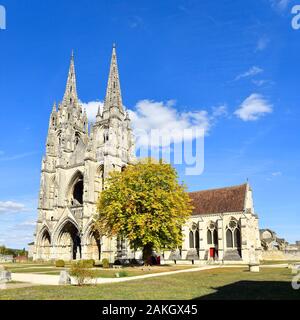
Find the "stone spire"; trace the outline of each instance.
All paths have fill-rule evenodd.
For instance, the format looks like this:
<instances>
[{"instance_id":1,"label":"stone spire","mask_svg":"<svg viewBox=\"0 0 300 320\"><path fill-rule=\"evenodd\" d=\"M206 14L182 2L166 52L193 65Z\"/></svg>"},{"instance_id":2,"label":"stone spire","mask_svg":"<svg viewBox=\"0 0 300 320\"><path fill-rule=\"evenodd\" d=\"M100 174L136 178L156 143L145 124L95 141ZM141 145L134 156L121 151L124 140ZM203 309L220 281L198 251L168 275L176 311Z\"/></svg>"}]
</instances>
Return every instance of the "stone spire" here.
<instances>
[{"instance_id":1,"label":"stone spire","mask_svg":"<svg viewBox=\"0 0 300 320\"><path fill-rule=\"evenodd\" d=\"M113 45L112 55L110 69L108 82L107 87L105 102L103 111L105 112L109 111L113 107L118 108L119 112L120 111L123 115L124 113L122 102L121 91L119 77L117 61L116 50L115 45Z\"/></svg>"},{"instance_id":2,"label":"stone spire","mask_svg":"<svg viewBox=\"0 0 300 320\"><path fill-rule=\"evenodd\" d=\"M56 103L55 101L53 104L52 111L52 113L56 113L56 108L57 110Z\"/></svg>"},{"instance_id":3,"label":"stone spire","mask_svg":"<svg viewBox=\"0 0 300 320\"><path fill-rule=\"evenodd\" d=\"M77 94L76 83L76 78L74 62L74 54L72 49L71 59L68 76L65 93L64 96L63 101L66 102L70 103L72 104L73 102L78 100Z\"/></svg>"}]
</instances>

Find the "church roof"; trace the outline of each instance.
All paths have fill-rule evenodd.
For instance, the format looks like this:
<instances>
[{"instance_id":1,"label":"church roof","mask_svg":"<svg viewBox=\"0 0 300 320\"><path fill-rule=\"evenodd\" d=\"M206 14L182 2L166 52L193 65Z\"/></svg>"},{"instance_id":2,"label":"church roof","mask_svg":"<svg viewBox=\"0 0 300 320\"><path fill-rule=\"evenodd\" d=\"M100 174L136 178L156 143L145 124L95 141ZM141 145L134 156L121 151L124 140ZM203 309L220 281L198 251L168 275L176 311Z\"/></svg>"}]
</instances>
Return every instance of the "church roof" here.
<instances>
[{"instance_id":1,"label":"church roof","mask_svg":"<svg viewBox=\"0 0 300 320\"><path fill-rule=\"evenodd\" d=\"M189 193L194 209L192 213L193 215L202 214L210 214L232 212L239 212L244 210L246 193L247 191L247 183L242 185L234 186L216 189L207 190L192 192Z\"/></svg>"}]
</instances>

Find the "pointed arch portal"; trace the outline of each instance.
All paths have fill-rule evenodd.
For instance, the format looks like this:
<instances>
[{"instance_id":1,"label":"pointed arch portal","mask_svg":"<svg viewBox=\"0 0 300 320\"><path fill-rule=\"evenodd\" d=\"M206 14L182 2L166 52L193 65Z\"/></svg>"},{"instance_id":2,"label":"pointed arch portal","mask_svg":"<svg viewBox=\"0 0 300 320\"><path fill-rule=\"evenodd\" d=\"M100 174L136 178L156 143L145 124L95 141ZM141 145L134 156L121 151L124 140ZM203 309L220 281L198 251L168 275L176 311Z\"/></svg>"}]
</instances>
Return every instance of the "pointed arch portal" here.
<instances>
[{"instance_id":1,"label":"pointed arch portal","mask_svg":"<svg viewBox=\"0 0 300 320\"><path fill-rule=\"evenodd\" d=\"M47 227L44 227L41 232L40 234L39 249L39 258L42 260L49 260L51 251L51 238L49 230L48 231Z\"/></svg>"},{"instance_id":2,"label":"pointed arch portal","mask_svg":"<svg viewBox=\"0 0 300 320\"><path fill-rule=\"evenodd\" d=\"M78 229L73 222L69 221L67 221L63 226L60 231L58 236L57 245L57 250L58 256L62 257L63 260L76 260L81 259L82 255L81 248L81 240L80 233Z\"/></svg>"}]
</instances>

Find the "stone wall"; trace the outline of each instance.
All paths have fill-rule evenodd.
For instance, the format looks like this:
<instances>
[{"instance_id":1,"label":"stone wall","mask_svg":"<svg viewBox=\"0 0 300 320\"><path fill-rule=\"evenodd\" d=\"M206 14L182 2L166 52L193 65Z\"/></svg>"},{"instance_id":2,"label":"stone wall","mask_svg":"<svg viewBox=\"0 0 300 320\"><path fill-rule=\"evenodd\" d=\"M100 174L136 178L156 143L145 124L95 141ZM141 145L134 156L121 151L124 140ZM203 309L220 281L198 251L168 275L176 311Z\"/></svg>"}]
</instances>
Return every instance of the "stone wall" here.
<instances>
[{"instance_id":1,"label":"stone wall","mask_svg":"<svg viewBox=\"0 0 300 320\"><path fill-rule=\"evenodd\" d=\"M268 261L277 260L300 260L300 250L289 250L281 251L277 250L273 250L271 251L262 251L261 260L270 260Z\"/></svg>"}]
</instances>

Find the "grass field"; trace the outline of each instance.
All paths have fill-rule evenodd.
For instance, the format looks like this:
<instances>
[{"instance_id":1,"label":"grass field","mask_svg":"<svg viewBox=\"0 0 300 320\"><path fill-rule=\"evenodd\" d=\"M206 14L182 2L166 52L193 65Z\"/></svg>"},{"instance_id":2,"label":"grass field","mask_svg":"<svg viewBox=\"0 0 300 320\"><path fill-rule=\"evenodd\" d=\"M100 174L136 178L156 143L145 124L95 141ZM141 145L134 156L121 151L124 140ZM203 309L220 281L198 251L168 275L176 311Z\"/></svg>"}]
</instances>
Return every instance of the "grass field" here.
<instances>
[{"instance_id":1,"label":"grass field","mask_svg":"<svg viewBox=\"0 0 300 320\"><path fill-rule=\"evenodd\" d=\"M111 278L115 278L117 273L122 271L126 271L126 276L130 277L131 276L137 276L147 274L163 272L180 270L193 268L193 266L191 265L182 266L178 265L168 265L164 266L144 267L126 267L118 269L112 269L94 268L97 277ZM50 264L44 264L46 265L38 264L21 265L19 264L5 264L6 269L14 273L34 273L50 275L59 275L61 270L69 269L70 265L67 265L66 268L58 268Z\"/></svg>"},{"instance_id":2,"label":"grass field","mask_svg":"<svg viewBox=\"0 0 300 320\"><path fill-rule=\"evenodd\" d=\"M262 265L266 265L283 264L289 264L300 263L300 261L298 260L261 260L260 263Z\"/></svg>"},{"instance_id":3,"label":"grass field","mask_svg":"<svg viewBox=\"0 0 300 320\"><path fill-rule=\"evenodd\" d=\"M84 300L131 299L145 299L149 300L156 299L276 299L280 300L289 299L300 299L300 290L293 290L291 286L292 275L290 269L284 268L264 268L258 273L251 273L244 268L222 268L216 269L152 278L130 281L123 283L107 284L103 285L78 287L72 286L38 286L26 288L4 290L0 291L0 299L6 299L13 300L17 299L26 300L69 300L80 299Z\"/></svg>"}]
</instances>

